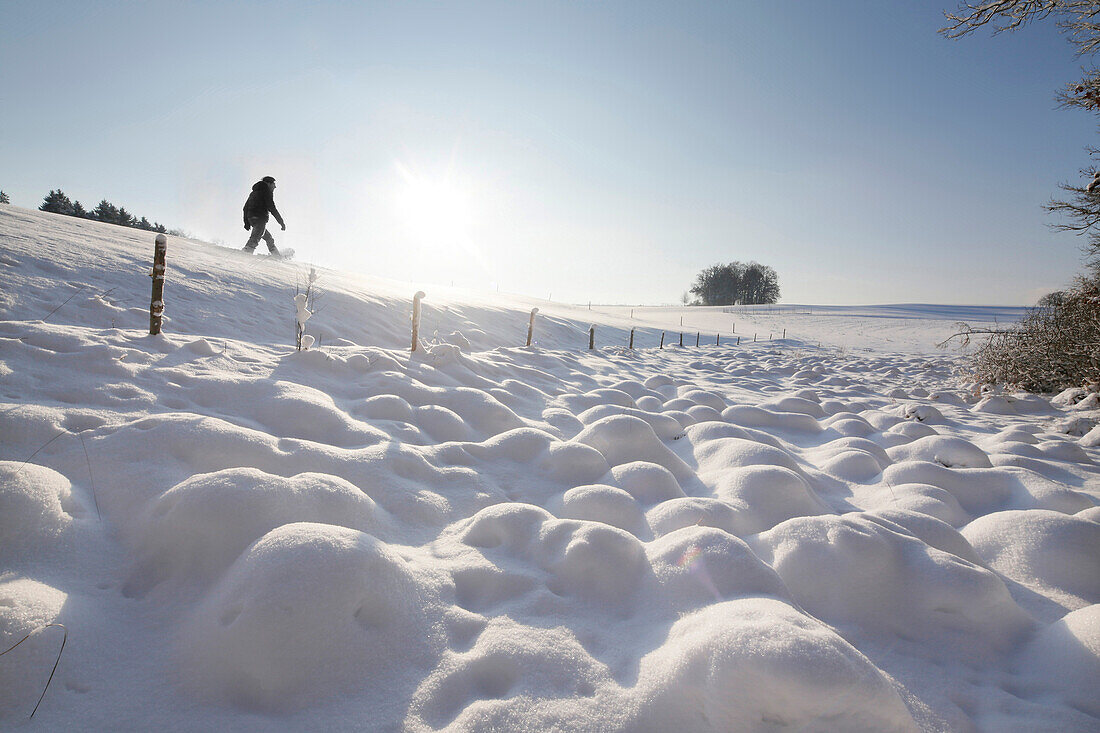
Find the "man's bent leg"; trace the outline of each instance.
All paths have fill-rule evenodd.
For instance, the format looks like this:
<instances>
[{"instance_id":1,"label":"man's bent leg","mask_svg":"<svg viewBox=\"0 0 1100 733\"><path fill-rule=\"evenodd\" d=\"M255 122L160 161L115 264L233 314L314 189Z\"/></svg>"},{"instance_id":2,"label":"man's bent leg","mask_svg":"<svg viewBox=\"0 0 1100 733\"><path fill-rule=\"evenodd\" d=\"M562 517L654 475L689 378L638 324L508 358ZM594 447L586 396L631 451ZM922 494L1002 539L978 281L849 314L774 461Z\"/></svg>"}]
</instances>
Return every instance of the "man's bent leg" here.
<instances>
[{"instance_id":1,"label":"man's bent leg","mask_svg":"<svg viewBox=\"0 0 1100 733\"><path fill-rule=\"evenodd\" d=\"M265 240L270 239L271 235L266 230L266 226L267 222L262 219L256 218L250 218L251 230L250 236L243 250L251 253L255 250L262 236Z\"/></svg>"},{"instance_id":2,"label":"man's bent leg","mask_svg":"<svg viewBox=\"0 0 1100 733\"><path fill-rule=\"evenodd\" d=\"M279 252L275 245L275 241L273 236L269 230L265 230L263 234L263 238L268 247L270 253L275 254Z\"/></svg>"}]
</instances>

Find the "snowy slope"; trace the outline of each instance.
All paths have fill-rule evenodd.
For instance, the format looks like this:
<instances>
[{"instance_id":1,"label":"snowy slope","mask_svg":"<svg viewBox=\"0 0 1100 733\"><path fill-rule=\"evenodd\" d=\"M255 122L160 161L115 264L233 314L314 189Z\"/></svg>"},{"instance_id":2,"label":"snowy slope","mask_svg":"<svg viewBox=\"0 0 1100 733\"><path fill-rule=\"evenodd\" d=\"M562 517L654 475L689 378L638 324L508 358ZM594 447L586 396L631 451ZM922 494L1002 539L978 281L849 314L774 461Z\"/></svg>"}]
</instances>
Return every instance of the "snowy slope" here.
<instances>
[{"instance_id":1,"label":"snowy slope","mask_svg":"<svg viewBox=\"0 0 1100 733\"><path fill-rule=\"evenodd\" d=\"M49 622L64 624L69 636L57 673L33 721L28 721L60 646L61 629L49 627L0 658L0 726L92 729L587 730L1094 730L1100 727L1100 451L1094 402L981 392L958 377L956 356L933 349L958 320L1012 321L1020 310L914 306L700 309L577 307L511 296L424 288L424 351L408 353L410 297L421 286L319 270L322 294L308 326L321 347L295 353L292 294L306 282L309 264L256 258L208 244L169 239L165 334L147 336L151 236L141 232L4 206L0 222L0 651ZM535 348L522 347L532 307L539 307ZM586 350L592 323L600 349Z\"/></svg>"}]
</instances>

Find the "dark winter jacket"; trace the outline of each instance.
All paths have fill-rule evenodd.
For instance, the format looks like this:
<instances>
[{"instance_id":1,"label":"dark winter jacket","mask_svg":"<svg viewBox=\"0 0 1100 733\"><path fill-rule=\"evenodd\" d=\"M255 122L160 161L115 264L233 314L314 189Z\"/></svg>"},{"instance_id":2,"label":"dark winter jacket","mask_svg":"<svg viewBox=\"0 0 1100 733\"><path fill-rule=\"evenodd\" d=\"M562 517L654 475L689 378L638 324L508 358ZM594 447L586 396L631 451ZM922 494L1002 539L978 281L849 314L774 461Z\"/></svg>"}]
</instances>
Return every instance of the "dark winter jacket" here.
<instances>
[{"instance_id":1,"label":"dark winter jacket","mask_svg":"<svg viewBox=\"0 0 1100 733\"><path fill-rule=\"evenodd\" d=\"M253 185L252 190L244 206L243 212L245 224L250 224L250 219L255 218L261 219L267 223L269 211L280 225L285 224L273 201L273 193L268 184L263 181L259 181Z\"/></svg>"}]
</instances>

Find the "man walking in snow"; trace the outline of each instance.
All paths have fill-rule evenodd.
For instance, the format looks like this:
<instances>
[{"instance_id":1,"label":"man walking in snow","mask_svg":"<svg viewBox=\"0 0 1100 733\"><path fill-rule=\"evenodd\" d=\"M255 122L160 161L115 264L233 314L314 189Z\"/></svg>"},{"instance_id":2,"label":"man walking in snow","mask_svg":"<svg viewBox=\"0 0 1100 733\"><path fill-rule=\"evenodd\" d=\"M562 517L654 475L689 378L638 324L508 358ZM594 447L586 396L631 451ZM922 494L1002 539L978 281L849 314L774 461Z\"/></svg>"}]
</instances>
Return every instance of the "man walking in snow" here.
<instances>
[{"instance_id":1,"label":"man walking in snow","mask_svg":"<svg viewBox=\"0 0 1100 733\"><path fill-rule=\"evenodd\" d=\"M270 251L270 255L279 256L281 252L276 248L274 238L267 229L269 212L273 216L285 232L286 226L274 203L273 193L276 186L274 177L266 176L261 180L255 183L243 209L245 230L251 230L251 234L243 250L253 254L262 236Z\"/></svg>"}]
</instances>

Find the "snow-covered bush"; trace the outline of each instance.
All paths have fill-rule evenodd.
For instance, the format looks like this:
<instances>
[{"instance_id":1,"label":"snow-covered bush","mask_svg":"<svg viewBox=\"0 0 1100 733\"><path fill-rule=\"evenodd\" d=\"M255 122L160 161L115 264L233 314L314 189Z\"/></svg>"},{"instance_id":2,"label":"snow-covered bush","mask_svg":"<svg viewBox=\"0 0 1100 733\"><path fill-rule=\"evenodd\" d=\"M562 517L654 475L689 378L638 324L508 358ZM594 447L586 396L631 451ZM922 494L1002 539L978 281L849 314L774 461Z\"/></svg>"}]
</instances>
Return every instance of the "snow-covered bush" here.
<instances>
[{"instance_id":1,"label":"snow-covered bush","mask_svg":"<svg viewBox=\"0 0 1100 733\"><path fill-rule=\"evenodd\" d=\"M315 268L311 267L308 278L308 282L303 293L300 283L296 288L296 294L293 298L296 310L296 347L298 351L310 348L315 341L314 336L305 334L305 323L313 314L315 307L315 302L318 295L315 285L318 278Z\"/></svg>"}]
</instances>

